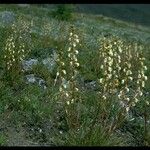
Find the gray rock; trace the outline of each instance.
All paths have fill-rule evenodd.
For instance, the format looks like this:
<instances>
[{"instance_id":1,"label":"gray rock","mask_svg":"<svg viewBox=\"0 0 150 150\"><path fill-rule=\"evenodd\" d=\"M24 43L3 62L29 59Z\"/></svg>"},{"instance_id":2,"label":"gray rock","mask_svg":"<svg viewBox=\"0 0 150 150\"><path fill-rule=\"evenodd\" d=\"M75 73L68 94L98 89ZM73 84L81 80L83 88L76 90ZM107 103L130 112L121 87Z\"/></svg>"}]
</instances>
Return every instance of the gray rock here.
<instances>
[{"instance_id":1,"label":"gray rock","mask_svg":"<svg viewBox=\"0 0 150 150\"><path fill-rule=\"evenodd\" d=\"M47 59L43 59L42 62L50 71L52 71L55 65L55 62L53 58L45 58Z\"/></svg>"},{"instance_id":2,"label":"gray rock","mask_svg":"<svg viewBox=\"0 0 150 150\"><path fill-rule=\"evenodd\" d=\"M42 78L36 78L36 80L39 86L45 89L47 88L46 85L45 79L44 81Z\"/></svg>"},{"instance_id":3,"label":"gray rock","mask_svg":"<svg viewBox=\"0 0 150 150\"><path fill-rule=\"evenodd\" d=\"M26 71L32 70L33 65L37 65L38 64L38 60L36 59L31 59L29 60L23 60L22 63L23 69Z\"/></svg>"},{"instance_id":4,"label":"gray rock","mask_svg":"<svg viewBox=\"0 0 150 150\"><path fill-rule=\"evenodd\" d=\"M28 74L30 75L26 75L26 83L29 84L29 83L33 84L33 83L37 84L41 87L45 89L48 88L46 86L46 82L41 78L37 77L36 78L34 74Z\"/></svg>"},{"instance_id":5,"label":"gray rock","mask_svg":"<svg viewBox=\"0 0 150 150\"><path fill-rule=\"evenodd\" d=\"M34 74L29 74L31 75L26 75L27 82L30 83L35 83L36 82L36 78L35 78Z\"/></svg>"},{"instance_id":6,"label":"gray rock","mask_svg":"<svg viewBox=\"0 0 150 150\"><path fill-rule=\"evenodd\" d=\"M93 81L85 83L85 88L92 90L97 90L98 86L96 82L97 81Z\"/></svg>"},{"instance_id":7,"label":"gray rock","mask_svg":"<svg viewBox=\"0 0 150 150\"><path fill-rule=\"evenodd\" d=\"M52 53L51 57L46 58L42 60L43 65L44 65L48 68L50 72L52 72L56 64L56 60L58 56L57 55L55 51L53 51L53 55ZM41 78L35 77L35 75L33 74L28 74L30 75L26 75L27 84L28 83L35 83L39 85L41 87L45 89L47 88L46 86L46 82ZM33 65L37 65L39 63L38 59L31 59L27 60L23 60L22 62L22 66L25 71L29 71L32 70L33 66Z\"/></svg>"},{"instance_id":8,"label":"gray rock","mask_svg":"<svg viewBox=\"0 0 150 150\"><path fill-rule=\"evenodd\" d=\"M53 52L53 55L52 53L51 57L43 59L42 62L49 70L51 73L53 70L56 65L56 61L57 57L58 57L56 52Z\"/></svg>"},{"instance_id":9,"label":"gray rock","mask_svg":"<svg viewBox=\"0 0 150 150\"><path fill-rule=\"evenodd\" d=\"M4 11L0 13L0 22L2 26L7 26L11 25L15 22L16 18L14 13L10 11Z\"/></svg>"}]
</instances>

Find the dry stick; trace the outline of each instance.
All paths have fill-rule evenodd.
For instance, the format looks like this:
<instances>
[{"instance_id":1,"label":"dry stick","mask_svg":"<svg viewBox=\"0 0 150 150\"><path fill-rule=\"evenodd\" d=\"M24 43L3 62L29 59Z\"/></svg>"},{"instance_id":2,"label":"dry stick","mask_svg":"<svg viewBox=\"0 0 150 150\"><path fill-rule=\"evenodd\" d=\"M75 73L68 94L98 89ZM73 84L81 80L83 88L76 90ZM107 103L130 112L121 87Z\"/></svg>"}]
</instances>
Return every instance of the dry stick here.
<instances>
[{"instance_id":1,"label":"dry stick","mask_svg":"<svg viewBox=\"0 0 150 150\"><path fill-rule=\"evenodd\" d=\"M56 75L56 77L54 81L54 87L56 85L57 79L59 75Z\"/></svg>"}]
</instances>

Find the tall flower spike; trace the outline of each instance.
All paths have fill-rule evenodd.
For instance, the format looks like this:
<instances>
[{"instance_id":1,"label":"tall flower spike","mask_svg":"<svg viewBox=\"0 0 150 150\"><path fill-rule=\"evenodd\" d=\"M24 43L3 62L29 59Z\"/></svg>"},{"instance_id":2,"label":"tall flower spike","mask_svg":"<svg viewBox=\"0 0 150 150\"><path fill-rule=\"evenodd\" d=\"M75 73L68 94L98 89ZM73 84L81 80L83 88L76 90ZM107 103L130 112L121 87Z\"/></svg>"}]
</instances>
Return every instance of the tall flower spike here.
<instances>
[{"instance_id":1,"label":"tall flower spike","mask_svg":"<svg viewBox=\"0 0 150 150\"><path fill-rule=\"evenodd\" d=\"M80 99L78 95L79 90L77 84L76 77L78 72L78 68L80 65L78 61L78 57L79 52L77 49L77 47L79 43L79 38L75 31L74 27L72 27L70 31L68 39L69 39L68 47L65 52L66 53L59 52L58 67L58 73L61 80L61 84L59 89L60 93L60 99L66 104L65 107L66 114L68 118L67 120L70 127L74 127L74 123L75 125L78 121L78 118L71 112L73 111L69 109L73 104L77 102L77 100L81 100Z\"/></svg>"},{"instance_id":2,"label":"tall flower spike","mask_svg":"<svg viewBox=\"0 0 150 150\"><path fill-rule=\"evenodd\" d=\"M145 74L145 70L147 70L147 68L144 64L145 59L142 54L142 46L137 44L136 42L132 43L121 40L117 37L107 37L109 38L104 37L101 41L101 46L99 52L101 61L101 65L100 68L102 73L102 77L100 77L99 82L101 84L102 90L103 91L99 92L102 98L105 99L109 98L110 94L114 94L115 91L118 91L118 99L124 103L126 104L126 108L127 112L129 111L131 106L135 106L135 102L136 104L139 100L139 97L143 95L142 88L146 87L145 86L145 81L147 80L147 76ZM133 56L138 65L136 71L132 65L136 62L133 62ZM130 84L134 84L134 89L132 89L130 89ZM128 96L131 95L131 94L133 90L134 90L134 95L133 93L132 95L133 99ZM139 88L136 91L136 87L141 87ZM137 79L136 77L137 74Z\"/></svg>"},{"instance_id":3,"label":"tall flower spike","mask_svg":"<svg viewBox=\"0 0 150 150\"><path fill-rule=\"evenodd\" d=\"M78 49L77 51L77 46L79 43L79 38L75 31L74 27L71 27L68 39L69 39L69 44L66 53L67 59L64 55L64 53L60 53L59 58L59 62L58 60L59 66L58 72L61 78L62 76L68 84L68 86L64 85L63 81L62 84L59 86L61 86L63 90L62 90L61 94L65 93L65 91L69 91L67 93L70 95L67 97L71 100L71 99L76 99L76 98L72 96L76 94L71 95L73 94L70 93L77 92L78 92L78 89L76 85L76 75L77 69L80 65L78 61L77 56L79 53ZM73 102L70 101L69 105L70 104ZM69 101L68 99L66 100ZM66 68L68 69L65 69ZM75 100L74 101L75 102Z\"/></svg>"}]
</instances>

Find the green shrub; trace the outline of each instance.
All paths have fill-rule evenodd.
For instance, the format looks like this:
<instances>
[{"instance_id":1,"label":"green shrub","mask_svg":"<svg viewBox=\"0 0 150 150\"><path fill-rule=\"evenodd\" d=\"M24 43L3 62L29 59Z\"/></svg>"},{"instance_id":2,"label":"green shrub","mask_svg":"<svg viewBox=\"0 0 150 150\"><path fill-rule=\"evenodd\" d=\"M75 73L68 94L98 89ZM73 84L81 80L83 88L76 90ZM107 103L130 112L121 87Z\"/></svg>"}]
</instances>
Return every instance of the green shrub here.
<instances>
[{"instance_id":1,"label":"green shrub","mask_svg":"<svg viewBox=\"0 0 150 150\"><path fill-rule=\"evenodd\" d=\"M71 5L65 4L59 4L57 7L56 11L53 11L52 14L53 17L59 20L62 20L65 21L63 20L67 21L71 20L73 18L72 13L73 9Z\"/></svg>"}]
</instances>

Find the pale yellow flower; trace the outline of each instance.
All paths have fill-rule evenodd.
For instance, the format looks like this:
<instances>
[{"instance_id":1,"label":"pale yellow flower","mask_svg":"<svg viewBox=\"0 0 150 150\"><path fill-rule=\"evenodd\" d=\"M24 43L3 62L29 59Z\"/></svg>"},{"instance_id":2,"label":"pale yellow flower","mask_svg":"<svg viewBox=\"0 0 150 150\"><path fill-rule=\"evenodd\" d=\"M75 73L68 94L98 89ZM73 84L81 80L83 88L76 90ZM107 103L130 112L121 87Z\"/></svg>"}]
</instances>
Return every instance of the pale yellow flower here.
<instances>
[{"instance_id":1,"label":"pale yellow flower","mask_svg":"<svg viewBox=\"0 0 150 150\"><path fill-rule=\"evenodd\" d=\"M78 68L79 64L80 63L75 63Z\"/></svg>"},{"instance_id":2,"label":"pale yellow flower","mask_svg":"<svg viewBox=\"0 0 150 150\"><path fill-rule=\"evenodd\" d=\"M65 93L66 97L69 97L69 94L67 93Z\"/></svg>"},{"instance_id":3,"label":"pale yellow flower","mask_svg":"<svg viewBox=\"0 0 150 150\"><path fill-rule=\"evenodd\" d=\"M67 105L70 105L70 101L67 101Z\"/></svg>"},{"instance_id":4,"label":"pale yellow flower","mask_svg":"<svg viewBox=\"0 0 150 150\"><path fill-rule=\"evenodd\" d=\"M62 70L62 71L66 76L66 70Z\"/></svg>"},{"instance_id":5,"label":"pale yellow flower","mask_svg":"<svg viewBox=\"0 0 150 150\"><path fill-rule=\"evenodd\" d=\"M129 111L129 107L126 107L126 111L128 112Z\"/></svg>"},{"instance_id":6,"label":"pale yellow flower","mask_svg":"<svg viewBox=\"0 0 150 150\"><path fill-rule=\"evenodd\" d=\"M103 83L103 78L99 79L99 82L102 83Z\"/></svg>"},{"instance_id":7,"label":"pale yellow flower","mask_svg":"<svg viewBox=\"0 0 150 150\"><path fill-rule=\"evenodd\" d=\"M148 101L145 102L147 103L145 104L150 105Z\"/></svg>"}]
</instances>

